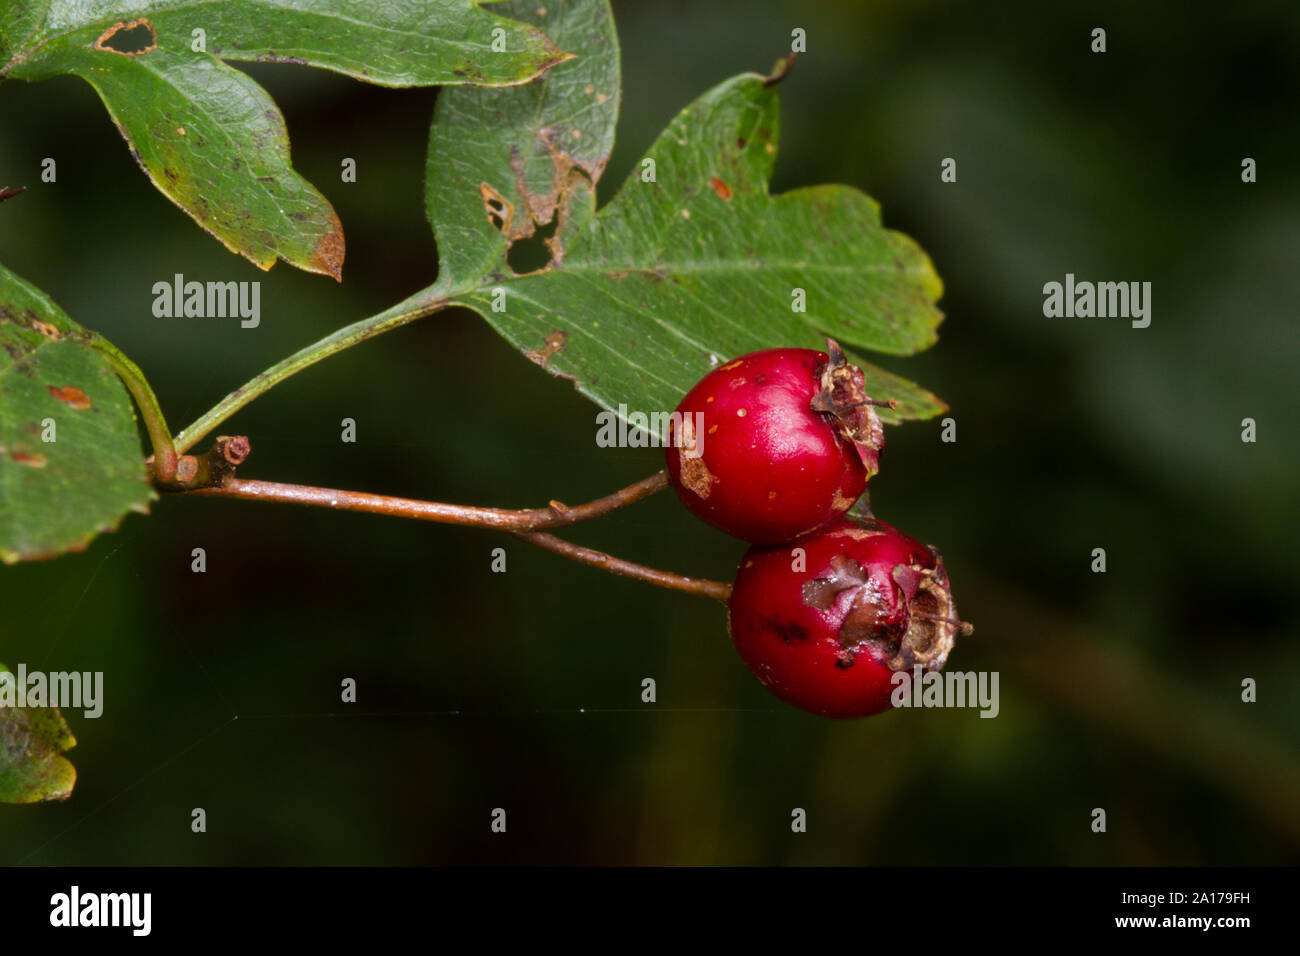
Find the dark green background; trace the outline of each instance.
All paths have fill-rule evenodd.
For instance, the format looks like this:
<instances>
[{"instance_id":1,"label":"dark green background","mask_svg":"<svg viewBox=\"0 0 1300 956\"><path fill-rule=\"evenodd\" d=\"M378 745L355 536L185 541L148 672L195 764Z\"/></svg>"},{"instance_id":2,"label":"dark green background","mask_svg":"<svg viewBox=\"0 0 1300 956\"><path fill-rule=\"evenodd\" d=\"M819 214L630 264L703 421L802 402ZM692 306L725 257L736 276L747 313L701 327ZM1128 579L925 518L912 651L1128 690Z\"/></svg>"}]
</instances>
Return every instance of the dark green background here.
<instances>
[{"instance_id":1,"label":"dark green background","mask_svg":"<svg viewBox=\"0 0 1300 956\"><path fill-rule=\"evenodd\" d=\"M775 189L840 180L880 199L887 222L921 241L947 283L940 344L923 357L882 363L930 386L951 403L960 441L942 445L937 421L894 428L872 497L879 515L944 550L962 613L978 630L960 642L949 667L1001 672L1001 716L983 721L974 710L911 711L838 724L787 708L765 693L729 648L722 607L582 568L492 533L247 503L170 498L73 557L0 570L0 659L36 669L105 671L105 717L71 715L79 786L66 804L0 808L0 862L54 864L550 862L615 863L1292 863L1300 859L1297 644L1297 301L1300 297L1299 28L1295 5L1238 3L1199 16L1182 4L722 3L616 3L626 76L618 145L601 191L605 199L676 110L728 74L769 68L800 25L810 45L782 89L784 128ZM0 210L0 259L129 353L151 377L175 429L280 356L425 286L435 274L436 249L423 215L422 180L434 90L387 91L294 66L252 68L285 109L297 167L336 204L349 238L343 286L281 266L264 275L203 233L147 184L89 87L77 79L0 86L0 184L32 187ZM360 347L282 385L223 428L252 436L246 476L520 508L595 497L661 467L658 452L596 448L594 407L515 353L471 313L449 312ZM570 535L646 563L726 579L743 549L661 496ZM153 318L151 285L178 272L197 280L262 280L263 324ZM1121 320L1043 318L1041 286L1065 276L1153 282L1153 325L1137 331ZM339 704L341 678L358 679L360 703ZM509 573L489 574L491 548L508 549ZM1109 53L1089 53L1089 31L1108 28ZM338 182L343 156L358 160L359 183ZM358 420L359 443L339 443L341 418ZM58 184L38 182L44 156L58 159ZM508 809L508 834L489 833L489 812ZM1242 156L1259 161L1258 184L1240 182ZM642 677L658 681L658 704L639 703ZM938 181L944 156L958 158L958 183ZM1259 680L1259 703L1240 702L1242 678ZM207 809L208 834L190 833L192 807ZM208 573L189 572L191 548L207 549ZM790 833L791 808L808 810L808 833ZM1108 550L1108 573L1089 572L1092 548ZM1242 418L1257 419L1258 443L1240 442ZM1108 810L1107 833L1090 831L1092 808Z\"/></svg>"}]
</instances>

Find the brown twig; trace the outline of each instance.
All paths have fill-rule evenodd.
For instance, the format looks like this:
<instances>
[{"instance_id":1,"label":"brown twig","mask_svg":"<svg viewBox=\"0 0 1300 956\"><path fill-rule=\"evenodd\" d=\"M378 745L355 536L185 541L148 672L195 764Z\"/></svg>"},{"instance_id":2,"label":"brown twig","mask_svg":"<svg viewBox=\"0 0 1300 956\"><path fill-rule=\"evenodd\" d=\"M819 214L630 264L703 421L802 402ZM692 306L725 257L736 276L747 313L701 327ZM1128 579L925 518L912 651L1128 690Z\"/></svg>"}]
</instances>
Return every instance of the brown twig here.
<instances>
[{"instance_id":1,"label":"brown twig","mask_svg":"<svg viewBox=\"0 0 1300 956\"><path fill-rule=\"evenodd\" d=\"M710 598L726 603L731 595L731 585L719 581L686 577L630 562L599 551L580 546L546 533L516 533L516 537L556 554L619 575L643 581L661 587Z\"/></svg>"},{"instance_id":2,"label":"brown twig","mask_svg":"<svg viewBox=\"0 0 1300 956\"><path fill-rule=\"evenodd\" d=\"M662 471L605 497L572 507L555 500L543 509L514 510L426 501L359 492L274 482L228 478L222 483L209 487L178 490L179 494L279 502L349 511L388 515L455 525L521 532L568 526L603 515L640 500L667 486L667 473Z\"/></svg>"},{"instance_id":3,"label":"brown twig","mask_svg":"<svg viewBox=\"0 0 1300 956\"><path fill-rule=\"evenodd\" d=\"M449 504L335 489L235 478L229 470L243 461L248 452L247 438L220 438L207 456L197 459L197 467L204 472L193 480L214 480L212 486L181 489L166 485L163 489L177 494L280 502L340 510L388 515L455 525L510 531L522 540L575 561L672 590L728 601L732 587L724 582L686 577L630 562L541 533L540 529L570 526L609 513L640 500L668 486L667 472L661 471L605 497L572 507L554 500L544 509L514 510Z\"/></svg>"}]
</instances>

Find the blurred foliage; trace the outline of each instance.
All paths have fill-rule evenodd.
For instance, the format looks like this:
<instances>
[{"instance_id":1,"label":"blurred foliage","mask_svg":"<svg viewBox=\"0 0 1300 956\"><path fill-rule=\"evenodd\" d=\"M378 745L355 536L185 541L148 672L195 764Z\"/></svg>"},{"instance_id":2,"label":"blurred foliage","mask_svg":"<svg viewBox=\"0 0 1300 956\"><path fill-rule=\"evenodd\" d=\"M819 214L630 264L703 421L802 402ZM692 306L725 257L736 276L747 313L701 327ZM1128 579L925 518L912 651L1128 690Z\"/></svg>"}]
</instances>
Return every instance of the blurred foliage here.
<instances>
[{"instance_id":1,"label":"blurred foliage","mask_svg":"<svg viewBox=\"0 0 1300 956\"><path fill-rule=\"evenodd\" d=\"M889 368L932 385L952 404L959 442L940 444L938 421L895 427L872 497L879 515L943 549L963 615L977 624L948 666L1001 672L1001 715L930 709L837 724L791 710L771 699L733 655L721 607L584 569L490 533L225 501L165 499L77 556L0 570L0 654L13 666L106 671L104 718L76 719L79 788L66 804L0 809L2 861L62 864L545 862L1248 864L1298 861L1300 675L1295 595L1298 506L1294 304L1300 295L1300 130L1291 119L1300 86L1300 20L1294 5L1238 3L1205 19L1176 4L689 3L614 4L624 50L624 111L603 193L616 185L664 124L697 93L736 71L768 68L801 25L810 45L782 89L783 139L774 188L846 181L881 200L886 224L920 240L947 283L939 346ZM80 80L0 85L0 184L32 186L0 214L0 259L131 355L152 377L174 428L287 352L426 285L436 266L420 197L433 90L390 91L288 66L250 68L286 111L296 167L335 203L349 239L343 286L279 266L266 276L223 251L150 188ZM528 363L473 315L456 311L393 333L305 373L258 401L230 424L254 440L247 475L509 507L597 496L660 467L657 452L595 448L593 406ZM576 540L682 572L728 577L742 549L660 497L571 534ZM1153 281L1153 324L1043 318L1041 286L1066 274ZM154 319L150 286L173 275L263 282L263 323ZM342 677L358 679L361 699L350 711L338 701ZM37 181L44 156L59 159L58 185ZM1094 25L1107 27L1109 53L1087 52ZM357 158L359 182L338 183L341 157ZM491 548L508 549L509 573L489 574ZM489 833L490 810L509 810L508 835ZM1259 183L1240 183L1241 157L1259 160ZM357 419L359 443L339 443L341 418ZM658 680L659 704L639 703L644 676ZM1091 548L1107 548L1108 573L1089 573ZM1259 443L1240 443L1241 418L1258 420ZM944 156L958 158L958 183L939 183ZM1245 676L1260 681L1258 704L1239 702ZM207 809L209 833L190 833L191 808ZM191 548L207 548L207 574L189 572ZM1109 833L1089 830L1092 807L1108 809ZM808 833L790 833L791 808L808 810Z\"/></svg>"},{"instance_id":2,"label":"blurred foliage","mask_svg":"<svg viewBox=\"0 0 1300 956\"><path fill-rule=\"evenodd\" d=\"M62 753L75 747L76 741L58 707L14 706L8 701L9 706L0 707L0 804L22 804L65 799L71 794L76 780L76 769ZM13 674L0 662L0 687L8 686L2 693L20 696L26 691L18 685L19 675Z\"/></svg>"}]
</instances>

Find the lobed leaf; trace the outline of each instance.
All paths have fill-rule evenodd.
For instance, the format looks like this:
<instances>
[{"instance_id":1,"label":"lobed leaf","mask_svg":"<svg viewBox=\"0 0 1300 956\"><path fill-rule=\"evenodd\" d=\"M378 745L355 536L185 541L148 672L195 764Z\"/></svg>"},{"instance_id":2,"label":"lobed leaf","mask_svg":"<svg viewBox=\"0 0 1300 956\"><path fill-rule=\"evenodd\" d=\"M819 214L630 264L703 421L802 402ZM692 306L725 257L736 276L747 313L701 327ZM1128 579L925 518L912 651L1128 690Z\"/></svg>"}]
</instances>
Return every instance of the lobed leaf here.
<instances>
[{"instance_id":1,"label":"lobed leaf","mask_svg":"<svg viewBox=\"0 0 1300 956\"><path fill-rule=\"evenodd\" d=\"M750 73L724 82L684 109L637 164L617 195L597 213L594 188L609 156L616 110L617 43L612 29L587 29L584 23L608 24L605 0L581 0L538 15L536 22L566 48L582 51L579 60L559 65L527 89L451 91L434 115L426 200L441 250L438 292L478 312L528 357L609 410L670 410L706 371L733 356L758 349L794 345L824 348L824 336L876 352L906 356L933 345L942 315L935 305L943 287L928 258L912 239L882 226L878 204L857 189L839 185L816 186L773 196L768 190L779 137L779 100L770 79ZM873 397L898 400L898 411L881 415L891 421L934 416L947 407L926 389L857 358ZM510 248L546 223L554 227L547 266L519 275L509 265ZM801 289L807 311L792 309ZM511 12L528 17L523 3Z\"/></svg>"}]
</instances>

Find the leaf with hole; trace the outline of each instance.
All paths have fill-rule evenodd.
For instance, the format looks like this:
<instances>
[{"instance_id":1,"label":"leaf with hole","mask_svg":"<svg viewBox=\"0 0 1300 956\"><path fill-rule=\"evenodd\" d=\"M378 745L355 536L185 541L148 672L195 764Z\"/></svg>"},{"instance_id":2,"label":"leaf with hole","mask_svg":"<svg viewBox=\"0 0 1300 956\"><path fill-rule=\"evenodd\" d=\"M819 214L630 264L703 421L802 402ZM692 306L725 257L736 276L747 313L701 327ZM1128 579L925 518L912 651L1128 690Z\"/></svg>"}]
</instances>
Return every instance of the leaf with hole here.
<instances>
[{"instance_id":1,"label":"leaf with hole","mask_svg":"<svg viewBox=\"0 0 1300 956\"><path fill-rule=\"evenodd\" d=\"M682 111L637 164L617 195L597 213L594 188L609 156L616 117L618 51L604 0L586 0L535 17L535 22L580 59L559 65L527 89L449 91L438 105L432 129L426 199L440 249L439 293L478 312L527 356L607 409L670 410L703 374L723 360L746 352L778 346L824 347L824 336L879 353L907 356L933 345L942 315L935 304L943 287L925 253L910 238L882 226L878 205L861 191L841 185L815 186L773 196L768 188L778 144L779 104L774 83L752 73L725 81ZM891 421L932 417L946 406L922 387L856 357L873 397L898 400L899 410L881 415ZM554 229L540 268L522 273L512 268L514 246L544 228ZM521 19L530 17L526 4L508 8Z\"/></svg>"},{"instance_id":2,"label":"leaf with hole","mask_svg":"<svg viewBox=\"0 0 1300 956\"><path fill-rule=\"evenodd\" d=\"M156 495L149 484L129 394L103 354L94 346L101 338L71 321L49 298L8 270L0 266L0 559L7 563L55 556L70 550L81 550L99 533L113 530L127 511L145 512Z\"/></svg>"},{"instance_id":3,"label":"leaf with hole","mask_svg":"<svg viewBox=\"0 0 1300 956\"><path fill-rule=\"evenodd\" d=\"M440 285L463 283L500 270L508 249L553 228L563 237L581 228L583 222L571 218L593 208L592 202L573 201L574 193L589 193L603 172L612 150L621 92L619 48L612 13L604 0L550 5L538 24L558 42L582 51L581 56L550 71L545 78L523 87L495 90L461 87L441 92L431 130L426 173L426 208L440 248ZM522 18L533 17L536 4L517 2L501 6L504 13Z\"/></svg>"},{"instance_id":4,"label":"leaf with hole","mask_svg":"<svg viewBox=\"0 0 1300 956\"><path fill-rule=\"evenodd\" d=\"M231 250L267 269L279 258L306 270L340 278L345 246L341 226L329 201L292 169L284 120L272 99L256 82L224 61L275 61L322 67L377 84L399 86L474 83L497 85L523 84L567 56L539 29L494 15L468 0L404 0L374 4L343 0L139 0L111 3L50 0L44 3L8 3L0 30L0 76L36 81L60 74L79 75L94 87L153 184Z\"/></svg>"},{"instance_id":5,"label":"leaf with hole","mask_svg":"<svg viewBox=\"0 0 1300 956\"><path fill-rule=\"evenodd\" d=\"M55 707L16 707L7 700L11 693L17 701L17 676L0 662L0 803L22 804L65 799L72 793L76 779L76 769L62 753L76 746L76 741L59 709Z\"/></svg>"}]
</instances>

